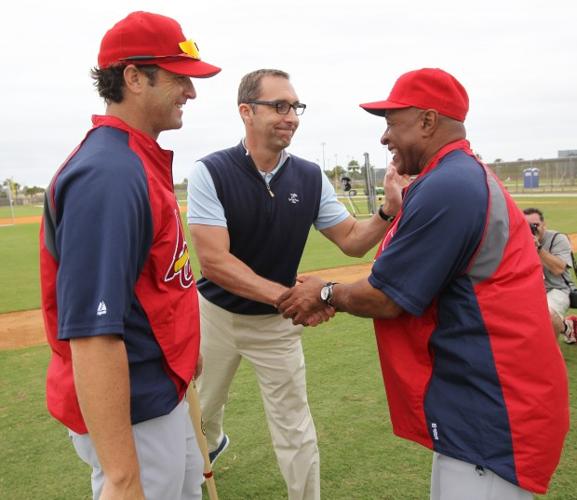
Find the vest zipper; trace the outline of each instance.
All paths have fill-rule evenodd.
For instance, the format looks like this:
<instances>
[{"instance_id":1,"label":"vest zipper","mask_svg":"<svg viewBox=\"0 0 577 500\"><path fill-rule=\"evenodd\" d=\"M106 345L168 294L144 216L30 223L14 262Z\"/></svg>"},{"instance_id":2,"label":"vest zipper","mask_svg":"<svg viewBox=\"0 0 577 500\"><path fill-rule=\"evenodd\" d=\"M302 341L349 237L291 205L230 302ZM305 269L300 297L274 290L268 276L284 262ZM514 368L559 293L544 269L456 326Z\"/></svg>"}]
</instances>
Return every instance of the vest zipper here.
<instances>
[{"instance_id":1,"label":"vest zipper","mask_svg":"<svg viewBox=\"0 0 577 500\"><path fill-rule=\"evenodd\" d=\"M265 182L266 186L269 193L272 199L273 198L275 197L275 195L272 191L270 187L266 182L265 180Z\"/></svg>"}]
</instances>

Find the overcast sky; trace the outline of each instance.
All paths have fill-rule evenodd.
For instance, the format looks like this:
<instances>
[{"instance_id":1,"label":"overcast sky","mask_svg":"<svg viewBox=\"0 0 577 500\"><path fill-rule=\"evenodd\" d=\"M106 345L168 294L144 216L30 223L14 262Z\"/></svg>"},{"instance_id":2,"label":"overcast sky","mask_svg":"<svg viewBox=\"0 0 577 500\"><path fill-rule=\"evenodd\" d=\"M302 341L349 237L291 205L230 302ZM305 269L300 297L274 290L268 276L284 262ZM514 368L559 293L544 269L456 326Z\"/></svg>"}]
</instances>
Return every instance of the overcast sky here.
<instances>
[{"instance_id":1,"label":"overcast sky","mask_svg":"<svg viewBox=\"0 0 577 500\"><path fill-rule=\"evenodd\" d=\"M577 4L573 1L491 0L477 1L301 0L286 1L262 0L152 0L42 1L18 0L5 5L0 20L0 50L3 58L0 82L0 182L9 176L21 184L45 186L59 165L86 134L92 113L103 113L105 107L93 88L88 70L95 65L100 41L106 30L133 10L147 10L176 18L180 23L186 36L197 41L203 59L224 69L214 78L194 81L199 97L184 107L184 128L160 134L160 146L175 150L174 179L180 183L194 160L210 152L233 145L244 135L236 107L237 83L245 73L265 66L289 71L298 96L308 106L289 151L323 164L323 142L326 169L355 159L362 163L364 152L369 152L372 164L384 168L388 153L379 143L385 120L362 111L357 104L386 98L396 78L404 72L423 67L440 67L452 73L468 90L471 108L466 123L471 146L489 163L496 158L508 160L556 157L559 149L577 149Z\"/></svg>"}]
</instances>

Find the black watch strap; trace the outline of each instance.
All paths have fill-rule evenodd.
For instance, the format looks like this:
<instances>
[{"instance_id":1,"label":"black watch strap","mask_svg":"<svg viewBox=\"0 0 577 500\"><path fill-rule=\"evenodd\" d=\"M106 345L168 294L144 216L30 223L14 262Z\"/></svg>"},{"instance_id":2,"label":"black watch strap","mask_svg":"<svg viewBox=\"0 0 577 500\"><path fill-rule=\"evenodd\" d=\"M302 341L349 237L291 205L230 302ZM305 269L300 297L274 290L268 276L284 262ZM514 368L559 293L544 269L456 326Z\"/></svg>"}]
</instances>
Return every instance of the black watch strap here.
<instances>
[{"instance_id":1,"label":"black watch strap","mask_svg":"<svg viewBox=\"0 0 577 500\"><path fill-rule=\"evenodd\" d=\"M378 210L378 214L384 221L391 222L394 220L395 216L386 214L383 209L383 205L380 205Z\"/></svg>"}]
</instances>

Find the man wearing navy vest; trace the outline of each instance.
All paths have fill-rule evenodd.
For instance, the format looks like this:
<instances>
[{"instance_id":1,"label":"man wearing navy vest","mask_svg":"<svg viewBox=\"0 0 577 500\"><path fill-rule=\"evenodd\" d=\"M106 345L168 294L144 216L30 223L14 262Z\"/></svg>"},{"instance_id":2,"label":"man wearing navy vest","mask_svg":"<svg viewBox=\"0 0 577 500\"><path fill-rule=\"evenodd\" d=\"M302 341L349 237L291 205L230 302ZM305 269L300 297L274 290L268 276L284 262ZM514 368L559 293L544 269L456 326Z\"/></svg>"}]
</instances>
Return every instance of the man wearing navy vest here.
<instances>
[{"instance_id":1,"label":"man wearing navy vest","mask_svg":"<svg viewBox=\"0 0 577 500\"><path fill-rule=\"evenodd\" d=\"M91 72L100 96L107 102L105 116L93 116L93 127L55 175L47 189L40 245L42 308L51 355L47 378L47 403L50 413L67 427L76 452L92 469L93 499L200 500L203 466L184 394L197 369L200 337L198 299L172 179L172 151L162 149L156 141L161 131L182 128L183 105L197 96L191 77L211 77L221 70L201 60L195 42L186 39L176 20L149 12L133 12L110 28L102 38L97 67Z\"/></svg>"},{"instance_id":2,"label":"man wearing navy vest","mask_svg":"<svg viewBox=\"0 0 577 500\"><path fill-rule=\"evenodd\" d=\"M469 103L465 89L452 75L438 68L422 68L400 76L386 100L361 105L366 111L386 118L386 129L380 141L393 153L393 165L384 177L389 210L397 215L379 248L370 276L355 283L329 286L321 278L308 277L281 298L279 308L296 323L306 320L306 315L328 305L355 315L375 318L375 332L394 433L434 450L431 483L431 500L529 500L534 492L544 494L559 460L569 424L567 372L551 326L540 264L525 217L495 175L471 152L464 125ZM400 174L417 176L401 193Z\"/></svg>"},{"instance_id":3,"label":"man wearing navy vest","mask_svg":"<svg viewBox=\"0 0 577 500\"><path fill-rule=\"evenodd\" d=\"M335 193L319 166L286 152L306 106L300 102L286 72L264 69L247 74L241 81L238 94L238 108L245 127L245 138L234 147L208 155L194 165L188 183L188 221L203 275L198 284L201 313L201 352L204 358L204 373L199 380L199 394L212 461L229 445L222 426L229 387L242 357L255 367L275 452L291 500L320 498L319 456L315 429L307 401L304 359L300 337L302 329L281 316L273 305L282 293L295 284L296 272L312 224L348 255L362 256L382 238L389 219L383 210L368 220L360 222L353 218L336 198ZM315 324L333 315L332 308L327 306L308 319L308 324Z\"/></svg>"}]
</instances>

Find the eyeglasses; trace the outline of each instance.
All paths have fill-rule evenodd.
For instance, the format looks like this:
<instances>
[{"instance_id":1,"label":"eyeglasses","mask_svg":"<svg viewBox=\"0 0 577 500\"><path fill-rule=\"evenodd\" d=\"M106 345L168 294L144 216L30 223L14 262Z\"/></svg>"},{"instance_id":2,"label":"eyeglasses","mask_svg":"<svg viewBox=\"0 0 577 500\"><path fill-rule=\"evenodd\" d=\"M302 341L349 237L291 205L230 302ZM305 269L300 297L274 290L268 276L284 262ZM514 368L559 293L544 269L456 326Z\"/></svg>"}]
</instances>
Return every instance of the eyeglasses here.
<instances>
[{"instance_id":1,"label":"eyeglasses","mask_svg":"<svg viewBox=\"0 0 577 500\"><path fill-rule=\"evenodd\" d=\"M306 104L298 102L292 104L286 101L275 101L255 100L247 101L246 104L254 104L270 106L276 108L276 112L279 114L285 115L289 113L291 108L294 110L295 114L299 116L303 114L306 108Z\"/></svg>"}]
</instances>

